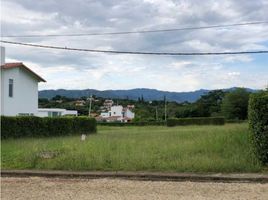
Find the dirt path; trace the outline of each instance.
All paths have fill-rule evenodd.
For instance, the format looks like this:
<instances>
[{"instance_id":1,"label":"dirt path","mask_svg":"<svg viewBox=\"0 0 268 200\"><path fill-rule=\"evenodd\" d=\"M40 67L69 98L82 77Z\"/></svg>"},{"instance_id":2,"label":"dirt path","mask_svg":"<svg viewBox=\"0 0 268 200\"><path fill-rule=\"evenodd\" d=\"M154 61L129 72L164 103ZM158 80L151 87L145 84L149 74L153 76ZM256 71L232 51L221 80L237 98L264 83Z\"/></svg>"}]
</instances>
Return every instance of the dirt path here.
<instances>
[{"instance_id":1,"label":"dirt path","mask_svg":"<svg viewBox=\"0 0 268 200\"><path fill-rule=\"evenodd\" d=\"M114 179L72 179L52 178L54 179L31 177L33 178L9 178L3 177L1 180L1 199L5 200L22 199L48 199L53 200L82 199L131 199L135 200L146 199L175 199L191 200L198 199L212 199L210 200L223 199L225 200L230 199L246 199L253 200L255 199L264 200L268 199L268 184L248 183L210 183L184 182L138 181Z\"/></svg>"}]
</instances>

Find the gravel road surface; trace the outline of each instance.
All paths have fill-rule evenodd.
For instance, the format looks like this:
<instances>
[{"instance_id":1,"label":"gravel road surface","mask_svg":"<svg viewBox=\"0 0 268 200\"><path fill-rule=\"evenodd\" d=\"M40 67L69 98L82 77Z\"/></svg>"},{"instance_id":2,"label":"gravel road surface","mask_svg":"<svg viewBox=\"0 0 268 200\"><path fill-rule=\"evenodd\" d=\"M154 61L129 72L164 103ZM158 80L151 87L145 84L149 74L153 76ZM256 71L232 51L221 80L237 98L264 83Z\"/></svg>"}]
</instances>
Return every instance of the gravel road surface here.
<instances>
[{"instance_id":1,"label":"gravel road surface","mask_svg":"<svg viewBox=\"0 0 268 200\"><path fill-rule=\"evenodd\" d=\"M42 178L38 177L24 178L1 177L1 200L26 199L36 199L40 200L44 199L55 200L82 199L83 200L94 199L116 200L125 199L136 200L161 199L165 200L174 199L193 200L198 199L203 200L214 200L221 199L227 200L229 199L234 200L238 199L243 200L247 199L252 200L268 200L268 184L252 183L224 183L192 182L178 182L156 181L141 181L117 179L75 179L53 178Z\"/></svg>"}]
</instances>

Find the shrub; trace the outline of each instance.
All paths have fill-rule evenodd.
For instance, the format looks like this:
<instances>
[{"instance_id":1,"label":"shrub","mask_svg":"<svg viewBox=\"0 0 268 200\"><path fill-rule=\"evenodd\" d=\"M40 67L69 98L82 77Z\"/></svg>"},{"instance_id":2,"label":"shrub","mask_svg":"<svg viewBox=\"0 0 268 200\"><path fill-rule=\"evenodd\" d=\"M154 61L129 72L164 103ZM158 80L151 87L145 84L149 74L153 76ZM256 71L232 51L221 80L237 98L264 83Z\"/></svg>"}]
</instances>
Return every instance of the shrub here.
<instances>
[{"instance_id":1,"label":"shrub","mask_svg":"<svg viewBox=\"0 0 268 200\"><path fill-rule=\"evenodd\" d=\"M73 118L73 127L75 131L76 129L79 133L84 134L86 134L88 131L89 130L93 131L91 132L95 132L97 131L96 126L96 120L94 118L82 117L75 117L77 118Z\"/></svg>"},{"instance_id":2,"label":"shrub","mask_svg":"<svg viewBox=\"0 0 268 200\"><path fill-rule=\"evenodd\" d=\"M53 117L49 117L47 118L43 118L45 124L47 129L45 137L46 136L50 136L51 133L53 133L53 136L61 136L74 134L73 131L75 131L75 133L78 133L78 129L76 132L76 129L73 128L73 118L61 117L57 117L51 118Z\"/></svg>"},{"instance_id":3,"label":"shrub","mask_svg":"<svg viewBox=\"0 0 268 200\"><path fill-rule=\"evenodd\" d=\"M175 118L167 119L167 126L187 125L224 125L225 121L223 117L198 117L194 118Z\"/></svg>"},{"instance_id":4,"label":"shrub","mask_svg":"<svg viewBox=\"0 0 268 200\"><path fill-rule=\"evenodd\" d=\"M234 124L241 123L245 123L248 121L246 120L232 119L228 119L230 120L225 120L226 123L236 123Z\"/></svg>"},{"instance_id":5,"label":"shrub","mask_svg":"<svg viewBox=\"0 0 268 200\"><path fill-rule=\"evenodd\" d=\"M166 122L162 121L150 121L146 122L130 122L126 123L116 122L100 122L96 123L99 125L108 126L165 126L166 124Z\"/></svg>"},{"instance_id":6,"label":"shrub","mask_svg":"<svg viewBox=\"0 0 268 200\"><path fill-rule=\"evenodd\" d=\"M267 164L268 162L268 92L257 92L259 93L251 94L249 102L249 113L248 117L249 121L249 125L251 132L251 138L255 148L255 152L257 156L262 163Z\"/></svg>"},{"instance_id":7,"label":"shrub","mask_svg":"<svg viewBox=\"0 0 268 200\"><path fill-rule=\"evenodd\" d=\"M79 134L84 133L82 134L95 133L96 131L96 123L95 119L84 117L60 117L50 118L48 117L44 118L23 116L13 117L1 116L1 139L12 138L29 137L62 136L75 134Z\"/></svg>"}]
</instances>

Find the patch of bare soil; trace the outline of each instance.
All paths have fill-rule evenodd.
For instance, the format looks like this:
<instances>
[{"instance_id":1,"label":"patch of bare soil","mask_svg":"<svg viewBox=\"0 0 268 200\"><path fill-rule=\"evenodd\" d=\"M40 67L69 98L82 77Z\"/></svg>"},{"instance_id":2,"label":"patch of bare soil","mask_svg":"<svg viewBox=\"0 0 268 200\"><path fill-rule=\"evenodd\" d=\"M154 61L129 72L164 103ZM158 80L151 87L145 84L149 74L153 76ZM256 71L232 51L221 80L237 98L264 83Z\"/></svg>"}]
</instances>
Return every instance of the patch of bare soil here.
<instances>
[{"instance_id":1,"label":"patch of bare soil","mask_svg":"<svg viewBox=\"0 0 268 200\"><path fill-rule=\"evenodd\" d=\"M165 200L174 199L192 200L196 199L205 200L213 200L222 199L226 200L245 199L252 200L256 199L261 200L268 200L268 184L250 183L219 183L185 182L149 181L122 180L120 179L78 179L48 178L39 178L35 177L27 178L13 178L1 177L1 199L5 200L22 199L48 199L52 200L81 199L116 199L114 200L123 199L137 200L146 199L161 199Z\"/></svg>"}]
</instances>

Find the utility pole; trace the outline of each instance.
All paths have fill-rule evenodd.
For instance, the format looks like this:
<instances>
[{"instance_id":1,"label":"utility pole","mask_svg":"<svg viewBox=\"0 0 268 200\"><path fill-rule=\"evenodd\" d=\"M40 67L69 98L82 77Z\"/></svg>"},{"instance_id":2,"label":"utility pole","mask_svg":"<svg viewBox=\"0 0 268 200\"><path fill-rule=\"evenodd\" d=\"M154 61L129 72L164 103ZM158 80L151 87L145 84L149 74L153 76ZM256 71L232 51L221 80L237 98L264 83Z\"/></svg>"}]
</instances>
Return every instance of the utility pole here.
<instances>
[{"instance_id":1,"label":"utility pole","mask_svg":"<svg viewBox=\"0 0 268 200\"><path fill-rule=\"evenodd\" d=\"M157 105L156 108L156 121L158 121L158 114Z\"/></svg>"},{"instance_id":2,"label":"utility pole","mask_svg":"<svg viewBox=\"0 0 268 200\"><path fill-rule=\"evenodd\" d=\"M164 97L165 109L164 107L165 111L165 122L167 119L167 109L166 100L166 96Z\"/></svg>"},{"instance_id":3,"label":"utility pole","mask_svg":"<svg viewBox=\"0 0 268 200\"><path fill-rule=\"evenodd\" d=\"M92 95L90 95L89 101L90 99L89 110L88 115L90 118L91 111L92 97Z\"/></svg>"}]
</instances>

